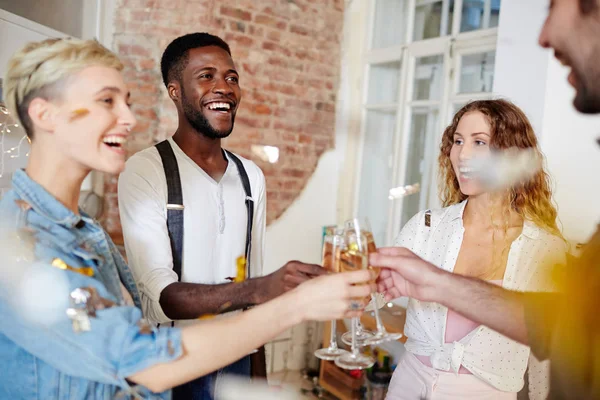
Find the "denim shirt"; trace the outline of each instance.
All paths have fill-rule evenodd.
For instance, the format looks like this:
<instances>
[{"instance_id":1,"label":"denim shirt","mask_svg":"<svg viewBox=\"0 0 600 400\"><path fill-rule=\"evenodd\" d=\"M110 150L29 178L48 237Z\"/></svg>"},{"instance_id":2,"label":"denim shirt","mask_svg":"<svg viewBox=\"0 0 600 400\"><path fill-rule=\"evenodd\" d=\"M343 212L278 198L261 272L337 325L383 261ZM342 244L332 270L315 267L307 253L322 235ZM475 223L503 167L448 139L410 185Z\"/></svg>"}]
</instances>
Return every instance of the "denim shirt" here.
<instances>
[{"instance_id":1,"label":"denim shirt","mask_svg":"<svg viewBox=\"0 0 600 400\"><path fill-rule=\"evenodd\" d=\"M181 331L176 328L158 330L147 325L142 318L139 296L132 274L112 241L98 223L84 214L78 215L72 212L27 175L24 171L18 170L13 177L13 188L0 202L0 322L0 399L59 399L170 398L170 392L155 394L140 386L133 386L125 378L154 365L174 360L182 355ZM102 305L89 314L87 329L76 329L72 312L74 304L70 299L78 288L93 290L99 296ZM129 291L136 307L125 304L121 284Z\"/></svg>"}]
</instances>

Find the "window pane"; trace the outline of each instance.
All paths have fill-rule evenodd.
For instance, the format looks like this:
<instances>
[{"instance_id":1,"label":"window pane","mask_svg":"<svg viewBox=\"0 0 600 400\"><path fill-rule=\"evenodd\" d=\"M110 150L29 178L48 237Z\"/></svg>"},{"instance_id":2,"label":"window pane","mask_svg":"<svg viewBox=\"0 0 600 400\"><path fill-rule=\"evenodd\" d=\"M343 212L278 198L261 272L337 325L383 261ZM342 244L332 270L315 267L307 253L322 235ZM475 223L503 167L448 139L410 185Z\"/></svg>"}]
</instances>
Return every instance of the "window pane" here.
<instances>
[{"instance_id":1,"label":"window pane","mask_svg":"<svg viewBox=\"0 0 600 400\"><path fill-rule=\"evenodd\" d=\"M415 72L413 92L412 100L436 100L440 99L442 90L443 70L443 55L434 55L436 56L431 56L416 58L415 63Z\"/></svg>"},{"instance_id":2,"label":"window pane","mask_svg":"<svg viewBox=\"0 0 600 400\"><path fill-rule=\"evenodd\" d=\"M418 1L415 9L415 13L413 33L413 40L416 41L448 35L452 32L454 1L446 0L448 12L444 14L444 1L420 5Z\"/></svg>"},{"instance_id":3,"label":"window pane","mask_svg":"<svg viewBox=\"0 0 600 400\"><path fill-rule=\"evenodd\" d=\"M369 74L368 91L367 104L378 104L393 103L398 101L398 95L400 71L401 65L400 61L381 64L374 64L370 65Z\"/></svg>"},{"instance_id":4,"label":"window pane","mask_svg":"<svg viewBox=\"0 0 600 400\"><path fill-rule=\"evenodd\" d=\"M388 198L389 190L392 186L393 148L393 141L396 119L395 112L375 111L368 111L366 117L366 125L361 168L358 212L359 216L367 216L370 220L376 242L379 246L385 245L388 215L389 202Z\"/></svg>"},{"instance_id":5,"label":"window pane","mask_svg":"<svg viewBox=\"0 0 600 400\"><path fill-rule=\"evenodd\" d=\"M448 116L448 125L451 124L453 118L456 113L463 107L468 103L454 103L452 107L452 111L451 115Z\"/></svg>"},{"instance_id":6,"label":"window pane","mask_svg":"<svg viewBox=\"0 0 600 400\"><path fill-rule=\"evenodd\" d=\"M414 27L413 36L414 41L438 37L441 35L442 11L442 1L436 3L423 5L417 5L415 9Z\"/></svg>"},{"instance_id":7,"label":"window pane","mask_svg":"<svg viewBox=\"0 0 600 400\"><path fill-rule=\"evenodd\" d=\"M501 0L464 0L463 3L461 19L461 32L466 32L481 29L490 28L498 26L498 22L501 4ZM489 6L489 14L486 15L486 5Z\"/></svg>"},{"instance_id":8,"label":"window pane","mask_svg":"<svg viewBox=\"0 0 600 400\"><path fill-rule=\"evenodd\" d=\"M480 29L483 27L483 23L484 5L485 0L464 0L463 4L461 20L461 27L460 31L465 32Z\"/></svg>"},{"instance_id":9,"label":"window pane","mask_svg":"<svg viewBox=\"0 0 600 400\"><path fill-rule=\"evenodd\" d=\"M472 54L463 56L461 60L461 65L459 87L459 93L491 92L493 87L495 60L495 51Z\"/></svg>"},{"instance_id":10,"label":"window pane","mask_svg":"<svg viewBox=\"0 0 600 400\"><path fill-rule=\"evenodd\" d=\"M375 49L388 47L396 45L400 45L405 43L406 20L406 0L376 0L375 9L375 14L373 24L373 39L372 48Z\"/></svg>"},{"instance_id":11,"label":"window pane","mask_svg":"<svg viewBox=\"0 0 600 400\"><path fill-rule=\"evenodd\" d=\"M436 146L428 146L428 142L435 139L435 130L437 127L438 109L424 108L419 107L412 109L409 145L409 149L405 166L406 170L404 185L411 185L417 183L421 184L421 189L418 193L405 197L403 200L401 223L403 225L413 216L420 211L420 198L425 199L430 189L424 186L423 177L426 172L427 164L426 159L427 151L435 151ZM435 155L429 154L429 158L435 160ZM435 163L431 160L429 164Z\"/></svg>"},{"instance_id":12,"label":"window pane","mask_svg":"<svg viewBox=\"0 0 600 400\"><path fill-rule=\"evenodd\" d=\"M491 4L489 28L497 27L498 26L500 10L501 2L501 0L491 0Z\"/></svg>"}]
</instances>

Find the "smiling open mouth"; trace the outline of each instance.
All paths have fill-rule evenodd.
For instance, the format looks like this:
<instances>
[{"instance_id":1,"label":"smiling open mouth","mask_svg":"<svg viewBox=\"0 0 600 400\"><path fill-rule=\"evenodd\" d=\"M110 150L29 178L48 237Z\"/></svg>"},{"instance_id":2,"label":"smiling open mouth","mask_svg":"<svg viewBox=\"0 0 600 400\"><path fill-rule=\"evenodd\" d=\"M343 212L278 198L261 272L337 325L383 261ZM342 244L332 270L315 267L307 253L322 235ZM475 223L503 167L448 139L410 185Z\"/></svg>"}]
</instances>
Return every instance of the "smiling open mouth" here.
<instances>
[{"instance_id":1,"label":"smiling open mouth","mask_svg":"<svg viewBox=\"0 0 600 400\"><path fill-rule=\"evenodd\" d=\"M211 103L207 106L210 110L219 111L228 111L231 109L231 105L227 103L221 102L214 102L216 103Z\"/></svg>"},{"instance_id":2,"label":"smiling open mouth","mask_svg":"<svg viewBox=\"0 0 600 400\"><path fill-rule=\"evenodd\" d=\"M228 101L212 101L205 104L205 106L209 111L214 112L221 115L230 115L235 108L235 103Z\"/></svg>"},{"instance_id":3,"label":"smiling open mouth","mask_svg":"<svg viewBox=\"0 0 600 400\"><path fill-rule=\"evenodd\" d=\"M123 136L118 135L115 135L111 136L107 136L103 139L103 143L108 146L115 149L119 149L123 147L127 142L127 138Z\"/></svg>"},{"instance_id":4,"label":"smiling open mouth","mask_svg":"<svg viewBox=\"0 0 600 400\"><path fill-rule=\"evenodd\" d=\"M466 167L460 167L459 169L459 173L462 178L467 179L472 179L476 173L476 171L474 168Z\"/></svg>"}]
</instances>

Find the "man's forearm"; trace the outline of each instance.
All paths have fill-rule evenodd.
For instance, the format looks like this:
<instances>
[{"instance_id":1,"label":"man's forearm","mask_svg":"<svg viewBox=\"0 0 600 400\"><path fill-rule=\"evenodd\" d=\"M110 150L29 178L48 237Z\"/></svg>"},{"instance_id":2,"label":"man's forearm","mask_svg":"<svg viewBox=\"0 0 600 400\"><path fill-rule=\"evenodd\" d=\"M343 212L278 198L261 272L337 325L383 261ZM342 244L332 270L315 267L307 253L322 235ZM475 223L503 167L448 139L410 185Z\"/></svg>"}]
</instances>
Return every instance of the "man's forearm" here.
<instances>
[{"instance_id":1,"label":"man's forearm","mask_svg":"<svg viewBox=\"0 0 600 400\"><path fill-rule=\"evenodd\" d=\"M207 314L217 314L237 310L263 302L261 291L263 277L246 280L240 283L230 283L210 285L178 282L170 284L160 294L160 304L166 316L173 320L194 319Z\"/></svg>"},{"instance_id":2,"label":"man's forearm","mask_svg":"<svg viewBox=\"0 0 600 400\"><path fill-rule=\"evenodd\" d=\"M486 326L514 340L527 345L528 341L527 329L525 319L525 310L524 303L526 294L510 291L478 279L461 276L456 274L445 273L440 275L439 280L436 284L434 291L435 301L474 321Z\"/></svg>"}]
</instances>

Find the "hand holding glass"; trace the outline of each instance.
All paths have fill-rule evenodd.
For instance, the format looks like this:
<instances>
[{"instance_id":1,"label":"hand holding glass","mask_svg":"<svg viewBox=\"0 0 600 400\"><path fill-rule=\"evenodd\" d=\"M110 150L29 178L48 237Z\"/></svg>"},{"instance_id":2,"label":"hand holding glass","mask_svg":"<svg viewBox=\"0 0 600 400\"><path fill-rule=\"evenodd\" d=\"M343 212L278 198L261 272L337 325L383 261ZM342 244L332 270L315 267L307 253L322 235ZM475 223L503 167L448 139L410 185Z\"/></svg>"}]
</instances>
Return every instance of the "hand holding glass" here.
<instances>
[{"instance_id":1,"label":"hand holding glass","mask_svg":"<svg viewBox=\"0 0 600 400\"><path fill-rule=\"evenodd\" d=\"M371 301L373 306L373 310L376 322L377 332L369 337L363 340L364 345L377 345L389 341L394 341L400 339L403 335L399 333L388 333L383 325L377 305L377 296L374 291L371 295ZM369 254L374 253L377 251L374 238L368 218L355 218L346 222L345 227L346 230L353 230L358 234L359 232L365 236L367 241L366 253L368 258ZM373 270L379 273L379 268L373 267L369 265L369 269Z\"/></svg>"}]
</instances>

